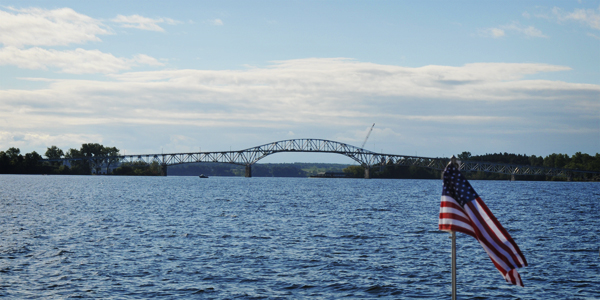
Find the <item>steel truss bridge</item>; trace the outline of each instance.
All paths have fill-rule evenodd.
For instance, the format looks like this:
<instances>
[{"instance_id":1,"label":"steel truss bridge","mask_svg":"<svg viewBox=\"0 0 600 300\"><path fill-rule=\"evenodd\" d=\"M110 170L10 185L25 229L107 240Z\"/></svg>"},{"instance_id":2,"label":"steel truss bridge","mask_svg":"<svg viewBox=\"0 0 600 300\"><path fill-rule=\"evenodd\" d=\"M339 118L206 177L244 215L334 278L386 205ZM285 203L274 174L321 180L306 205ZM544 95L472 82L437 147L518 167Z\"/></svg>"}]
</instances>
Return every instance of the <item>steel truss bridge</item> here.
<instances>
[{"instance_id":1,"label":"steel truss bridge","mask_svg":"<svg viewBox=\"0 0 600 300\"><path fill-rule=\"evenodd\" d=\"M329 140L317 139L290 139L262 145L242 150L231 151L151 154L111 156L98 156L52 159L47 159L42 161L53 162L72 163L76 161L87 161L97 173L101 173L103 168L109 173L110 168L124 163L144 163L149 164L156 163L162 166L163 175L167 175L167 166L190 163L206 163L211 162L241 165L246 167L245 177L251 177L251 166L260 160L270 155L283 152L301 152L332 153L344 155L359 163L365 170L365 178L370 178L370 169L378 167L382 168L389 165L423 167L442 171L451 160L447 158L435 158L390 154L378 153L344 143ZM522 165L494 163L475 161L458 161L461 170L473 172L488 172L512 175L513 180L515 175L539 175L557 177L565 177L569 179L575 176L582 177L600 175L600 172L595 172L543 167Z\"/></svg>"}]
</instances>

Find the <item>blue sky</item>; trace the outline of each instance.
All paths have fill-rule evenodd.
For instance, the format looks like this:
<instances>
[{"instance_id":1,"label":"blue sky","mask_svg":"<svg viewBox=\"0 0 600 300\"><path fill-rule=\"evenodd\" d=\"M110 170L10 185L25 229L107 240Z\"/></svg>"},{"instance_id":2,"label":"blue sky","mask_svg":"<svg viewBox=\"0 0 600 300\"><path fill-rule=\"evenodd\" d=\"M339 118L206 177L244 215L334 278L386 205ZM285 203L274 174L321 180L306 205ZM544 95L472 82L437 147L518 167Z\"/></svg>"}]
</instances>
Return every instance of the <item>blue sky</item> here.
<instances>
[{"instance_id":1,"label":"blue sky","mask_svg":"<svg viewBox=\"0 0 600 300\"><path fill-rule=\"evenodd\" d=\"M360 146L372 123L376 124L365 148L379 152L436 157L469 151L474 154L501 152L542 155L581 152L595 154L600 148L600 1L172 1L0 1L0 151L17 146L24 152L36 151L42 154L51 144L65 150L91 142L114 146L129 154L145 153L238 150L284 139L301 138L328 139ZM350 162L342 156L304 154L282 154L267 158L271 162L317 161Z\"/></svg>"}]
</instances>

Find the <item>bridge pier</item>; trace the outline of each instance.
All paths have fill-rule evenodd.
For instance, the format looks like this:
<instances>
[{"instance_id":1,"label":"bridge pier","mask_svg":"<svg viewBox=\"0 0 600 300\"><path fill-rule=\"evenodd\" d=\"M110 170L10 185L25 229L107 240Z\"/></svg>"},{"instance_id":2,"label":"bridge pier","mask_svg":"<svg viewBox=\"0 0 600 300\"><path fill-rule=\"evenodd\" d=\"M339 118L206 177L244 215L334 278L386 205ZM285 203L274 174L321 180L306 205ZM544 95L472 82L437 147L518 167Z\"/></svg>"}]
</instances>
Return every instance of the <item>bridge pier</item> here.
<instances>
[{"instance_id":1,"label":"bridge pier","mask_svg":"<svg viewBox=\"0 0 600 300\"><path fill-rule=\"evenodd\" d=\"M365 167L364 170L364 178L367 179L371 179L370 173L370 169L369 167Z\"/></svg>"},{"instance_id":2,"label":"bridge pier","mask_svg":"<svg viewBox=\"0 0 600 300\"><path fill-rule=\"evenodd\" d=\"M511 174L511 181L516 181L516 179L515 174Z\"/></svg>"},{"instance_id":3,"label":"bridge pier","mask_svg":"<svg viewBox=\"0 0 600 300\"><path fill-rule=\"evenodd\" d=\"M245 177L252 177L251 170L251 166L249 163L247 166L246 164L245 173Z\"/></svg>"},{"instance_id":4,"label":"bridge pier","mask_svg":"<svg viewBox=\"0 0 600 300\"><path fill-rule=\"evenodd\" d=\"M162 164L161 167L161 175L163 176L167 176L167 166L166 164Z\"/></svg>"}]
</instances>

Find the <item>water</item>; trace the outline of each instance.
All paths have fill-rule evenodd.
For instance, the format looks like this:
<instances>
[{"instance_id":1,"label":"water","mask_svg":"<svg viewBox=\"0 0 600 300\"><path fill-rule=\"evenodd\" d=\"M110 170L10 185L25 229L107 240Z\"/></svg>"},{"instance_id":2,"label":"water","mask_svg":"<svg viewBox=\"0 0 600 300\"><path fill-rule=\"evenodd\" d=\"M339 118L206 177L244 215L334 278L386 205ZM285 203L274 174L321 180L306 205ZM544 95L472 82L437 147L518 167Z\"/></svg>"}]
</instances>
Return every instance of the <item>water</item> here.
<instances>
[{"instance_id":1,"label":"water","mask_svg":"<svg viewBox=\"0 0 600 300\"><path fill-rule=\"evenodd\" d=\"M381 298L398 299L415 298L448 299L450 294L450 235L437 230L441 180L384 180L281 178L113 177L89 176L30 176L0 175L0 297L14 299L41 298L164 299L298 299ZM519 270L526 288L508 285L475 240L467 235L458 234L458 291L460 299L600 299L599 241L600 229L600 183L472 181L473 186L520 246L530 266Z\"/></svg>"}]
</instances>

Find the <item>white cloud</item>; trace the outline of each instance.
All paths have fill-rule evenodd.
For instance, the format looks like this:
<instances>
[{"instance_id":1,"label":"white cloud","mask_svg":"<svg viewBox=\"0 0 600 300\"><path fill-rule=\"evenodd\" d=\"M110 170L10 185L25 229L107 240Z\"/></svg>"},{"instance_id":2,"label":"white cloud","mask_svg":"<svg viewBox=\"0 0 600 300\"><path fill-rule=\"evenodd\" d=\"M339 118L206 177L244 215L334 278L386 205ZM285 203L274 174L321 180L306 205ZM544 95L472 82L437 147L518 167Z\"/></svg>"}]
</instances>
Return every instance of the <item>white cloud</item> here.
<instances>
[{"instance_id":1,"label":"white cloud","mask_svg":"<svg viewBox=\"0 0 600 300\"><path fill-rule=\"evenodd\" d=\"M87 50L80 48L72 50L59 50L40 48L46 46L63 46L71 44L79 44L91 41L100 41L99 35L111 34L110 29L99 21L88 16L80 14L69 8L49 10L37 8L20 9L8 8L7 12L0 10L0 42L6 47L0 48L0 65L14 65L21 68L34 69L58 68L60 72L76 74L95 73L113 73L129 69L137 64L159 66L164 64L147 55L139 54L130 59L116 57L109 53L104 53L98 50ZM171 24L177 21L169 19L160 20ZM34 46L29 48L25 46Z\"/></svg>"},{"instance_id":2,"label":"white cloud","mask_svg":"<svg viewBox=\"0 0 600 300\"><path fill-rule=\"evenodd\" d=\"M267 67L238 70L168 70L145 72L131 72L111 75L112 81L82 80L51 80L44 88L33 90L0 90L0 127L7 132L36 132L53 136L67 133L100 132L120 137L122 141L135 139L143 132L155 147L161 131L197 139L209 144L208 136L215 135L211 143L216 151L237 142L244 143L236 149L291 137L290 132L299 137L335 138L351 129L377 123L373 136L406 137L416 127L423 134L463 126L471 131L510 130L526 126L530 130L556 127L593 129L599 118L597 100L600 96L600 85L530 79L543 72L569 71L568 67L555 65L518 63L475 63L457 67L433 65L415 68L359 62L347 59L324 59L312 58L277 62ZM254 133L243 139L243 132L281 132L267 140L256 141ZM172 145L169 151L175 151L177 143L191 147L194 141L174 141L164 138L162 145ZM239 132L238 138L224 140L223 132ZM131 149L137 147L132 141L129 146L115 143L118 147ZM362 129L356 144L360 144L366 133ZM573 125L574 120L587 124ZM557 113L567 117L556 118ZM529 122L536 121L535 128ZM334 128L344 128L336 132Z\"/></svg>"},{"instance_id":3,"label":"white cloud","mask_svg":"<svg viewBox=\"0 0 600 300\"><path fill-rule=\"evenodd\" d=\"M140 54L131 59L119 58L107 53L104 53L98 50L87 50L79 48L73 50L61 51L36 47L25 49L21 49L14 47L5 47L0 49L0 65L14 65L19 67L29 69L37 69L58 68L62 72L76 74L105 73L115 73L123 70L127 70L138 64L155 65L163 65L155 59L146 55Z\"/></svg>"},{"instance_id":4,"label":"white cloud","mask_svg":"<svg viewBox=\"0 0 600 300\"><path fill-rule=\"evenodd\" d=\"M522 77L542 72L570 71L569 67L541 64L475 63L460 67L440 66L426 66L418 68L411 68L363 63L342 59L302 59L282 61L268 68L256 68L240 71L173 70L148 72L135 72L113 75L117 79L126 82L134 82L152 87L170 87L202 94L216 94L218 99L249 98L258 100L272 97L282 104L286 99L295 100L307 99L310 107L329 105L327 101L312 100L313 97L319 98L328 95L352 95L352 99L360 95L396 96L411 97L461 99L502 100L518 99L523 96ZM533 87L541 89L572 86L572 84L547 81L527 81ZM540 98L553 98L550 94ZM541 97L534 94L526 97Z\"/></svg>"},{"instance_id":5,"label":"white cloud","mask_svg":"<svg viewBox=\"0 0 600 300\"><path fill-rule=\"evenodd\" d=\"M600 36L590 33L587 33L587 35L598 40L600 40Z\"/></svg>"},{"instance_id":6,"label":"white cloud","mask_svg":"<svg viewBox=\"0 0 600 300\"><path fill-rule=\"evenodd\" d=\"M572 12L564 12L564 10L557 7L553 7L552 11L555 17L560 21L577 21L593 29L600 30L600 5L597 9L576 9Z\"/></svg>"},{"instance_id":7,"label":"white cloud","mask_svg":"<svg viewBox=\"0 0 600 300\"><path fill-rule=\"evenodd\" d=\"M505 36L507 31L512 32L519 33L524 35L528 37L536 37L545 38L549 37L545 35L540 30L532 26L523 26L518 22L513 22L506 25L499 26L498 28L490 28L484 29L479 31L482 36L492 37L496 38Z\"/></svg>"},{"instance_id":8,"label":"white cloud","mask_svg":"<svg viewBox=\"0 0 600 300\"><path fill-rule=\"evenodd\" d=\"M102 136L97 134L74 134L70 133L64 134L51 134L28 131L20 131L14 132L0 131L0 145L4 146L4 150L9 147L34 147L38 149L38 154L44 155L46 148L55 145L61 148L65 151L70 147L76 147L73 145L80 145L84 143L95 142L102 143ZM26 152L22 151L20 152L23 154Z\"/></svg>"},{"instance_id":9,"label":"white cloud","mask_svg":"<svg viewBox=\"0 0 600 300\"><path fill-rule=\"evenodd\" d=\"M89 124L105 122L107 117L129 123L176 124L201 124L208 125L242 123L297 122L301 123L319 121L326 122L339 120L372 114L390 113L386 110L379 111L378 107L396 106L403 99L427 99L475 101L520 101L524 99L542 100L577 99L589 99L600 95L600 86L588 84L578 84L541 80L523 80L525 76L545 72L566 71L567 67L542 64L522 64L488 63L468 64L461 67L439 66L428 66L413 68L365 63L342 59L305 59L279 62L270 67L245 70L213 71L209 70L172 70L145 72L134 72L112 75L118 81L112 82L73 80L53 81L47 89L32 91L0 91L0 101L7 104L37 107L42 103L51 104L59 111L68 113L68 109L72 110L72 116L55 120L60 123L72 117L74 124L81 122ZM81 113L93 113L97 114L81 117ZM26 114L36 114L36 109Z\"/></svg>"},{"instance_id":10,"label":"white cloud","mask_svg":"<svg viewBox=\"0 0 600 300\"><path fill-rule=\"evenodd\" d=\"M481 35L486 36L497 38L499 38L505 36L505 32L503 29L497 28L488 28L479 31Z\"/></svg>"},{"instance_id":11,"label":"white cloud","mask_svg":"<svg viewBox=\"0 0 600 300\"><path fill-rule=\"evenodd\" d=\"M368 125L361 130L352 130L344 135L336 137L336 140L342 140L352 144L358 147L364 142L370 130L372 124ZM401 139L404 135L399 133L388 127L384 128L380 128L376 125L373 130L370 136L377 136L381 138L388 139ZM368 142L364 148L368 148L369 143Z\"/></svg>"},{"instance_id":12,"label":"white cloud","mask_svg":"<svg viewBox=\"0 0 600 300\"><path fill-rule=\"evenodd\" d=\"M505 36L505 31L501 29L496 28L492 28L491 30L494 37L498 37Z\"/></svg>"},{"instance_id":13,"label":"white cloud","mask_svg":"<svg viewBox=\"0 0 600 300\"><path fill-rule=\"evenodd\" d=\"M133 62L144 65L159 66L164 66L164 64L160 62L156 59L147 55L143 54L138 54L134 56L134 58L129 62Z\"/></svg>"},{"instance_id":14,"label":"white cloud","mask_svg":"<svg viewBox=\"0 0 600 300\"><path fill-rule=\"evenodd\" d=\"M157 24L159 23L165 23L170 25L174 25L179 23L179 22L169 18L162 18L154 19L141 16L136 14L136 15L125 16L123 15L118 15L116 18L112 19L113 22L120 23L122 27L129 28L135 28L145 30L162 32L166 31Z\"/></svg>"},{"instance_id":15,"label":"white cloud","mask_svg":"<svg viewBox=\"0 0 600 300\"><path fill-rule=\"evenodd\" d=\"M213 19L215 20L210 20L210 22L211 24L216 26L220 26L224 25L223 21L220 19Z\"/></svg>"},{"instance_id":16,"label":"white cloud","mask_svg":"<svg viewBox=\"0 0 600 300\"><path fill-rule=\"evenodd\" d=\"M6 46L22 47L27 45L34 46L47 46L68 45L74 43L78 44L90 41L100 41L99 35L103 35L110 34L110 30L99 21L85 15L80 14L69 8L64 8L52 10L47 10L38 8L20 9L9 8L9 12L0 10L0 42Z\"/></svg>"},{"instance_id":17,"label":"white cloud","mask_svg":"<svg viewBox=\"0 0 600 300\"><path fill-rule=\"evenodd\" d=\"M180 24L183 22L179 21L169 18L161 18L161 20L163 20L166 24L171 25L175 25Z\"/></svg>"},{"instance_id":18,"label":"white cloud","mask_svg":"<svg viewBox=\"0 0 600 300\"><path fill-rule=\"evenodd\" d=\"M529 27L516 27L515 30L520 32L524 34L529 37L539 37L546 38L549 36L544 35L540 30L532 26L527 26Z\"/></svg>"}]
</instances>

